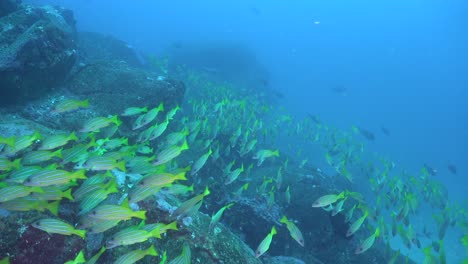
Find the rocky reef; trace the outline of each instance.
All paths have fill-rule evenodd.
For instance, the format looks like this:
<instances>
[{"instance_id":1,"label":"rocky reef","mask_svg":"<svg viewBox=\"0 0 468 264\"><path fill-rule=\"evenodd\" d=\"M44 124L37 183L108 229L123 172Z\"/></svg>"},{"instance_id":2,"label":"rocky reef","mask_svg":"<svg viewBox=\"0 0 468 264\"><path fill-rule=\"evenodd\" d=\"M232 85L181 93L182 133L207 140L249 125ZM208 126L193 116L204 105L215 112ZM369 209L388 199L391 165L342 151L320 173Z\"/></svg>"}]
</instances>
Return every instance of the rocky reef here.
<instances>
[{"instance_id":1,"label":"rocky reef","mask_svg":"<svg viewBox=\"0 0 468 264\"><path fill-rule=\"evenodd\" d=\"M36 7L25 5L10 4L9 13L0 17L0 91L2 95L0 99L0 104L14 104L42 96L56 86L61 84L76 61L75 22L71 11L55 7Z\"/></svg>"}]
</instances>

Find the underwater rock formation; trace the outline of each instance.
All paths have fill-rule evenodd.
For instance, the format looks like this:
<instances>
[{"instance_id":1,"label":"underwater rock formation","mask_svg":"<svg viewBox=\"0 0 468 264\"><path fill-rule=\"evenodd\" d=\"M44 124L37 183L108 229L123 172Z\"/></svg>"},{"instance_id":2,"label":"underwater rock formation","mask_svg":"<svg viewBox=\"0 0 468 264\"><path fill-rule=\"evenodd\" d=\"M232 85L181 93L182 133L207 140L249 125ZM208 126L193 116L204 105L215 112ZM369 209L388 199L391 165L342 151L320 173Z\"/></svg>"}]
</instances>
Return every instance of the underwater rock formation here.
<instances>
[{"instance_id":1,"label":"underwater rock formation","mask_svg":"<svg viewBox=\"0 0 468 264\"><path fill-rule=\"evenodd\" d=\"M0 17L2 17L11 13L17 10L19 7L21 1L15 0L1 0L0 3Z\"/></svg>"},{"instance_id":2,"label":"underwater rock formation","mask_svg":"<svg viewBox=\"0 0 468 264\"><path fill-rule=\"evenodd\" d=\"M137 105L153 107L164 101L164 106L168 109L182 103L185 92L185 86L182 82L170 79L166 79L155 74L141 69L134 68L122 61L102 61L104 62L85 65L73 75L70 78L64 86L43 98L30 102L21 108L21 115L27 118L56 129L78 129L81 125L83 120L96 116L104 116L123 112L126 108ZM53 106L59 102L70 98L83 100L88 98L92 107L85 110L76 111L60 115L52 112Z\"/></svg>"},{"instance_id":3,"label":"underwater rock formation","mask_svg":"<svg viewBox=\"0 0 468 264\"><path fill-rule=\"evenodd\" d=\"M144 62L142 56L131 46L123 41L112 36L93 32L78 32L78 45L79 61L86 64L99 62L113 60L124 61L134 67L144 67Z\"/></svg>"},{"instance_id":4,"label":"underwater rock formation","mask_svg":"<svg viewBox=\"0 0 468 264\"><path fill-rule=\"evenodd\" d=\"M49 6L41 7L35 7L24 5L18 10L0 18L0 91L2 95L0 99L0 104L13 104L19 101L40 96L55 86L63 82L76 60L75 29L75 22L72 12L68 10ZM3 3L9 7L10 12L16 5Z\"/></svg>"}]
</instances>

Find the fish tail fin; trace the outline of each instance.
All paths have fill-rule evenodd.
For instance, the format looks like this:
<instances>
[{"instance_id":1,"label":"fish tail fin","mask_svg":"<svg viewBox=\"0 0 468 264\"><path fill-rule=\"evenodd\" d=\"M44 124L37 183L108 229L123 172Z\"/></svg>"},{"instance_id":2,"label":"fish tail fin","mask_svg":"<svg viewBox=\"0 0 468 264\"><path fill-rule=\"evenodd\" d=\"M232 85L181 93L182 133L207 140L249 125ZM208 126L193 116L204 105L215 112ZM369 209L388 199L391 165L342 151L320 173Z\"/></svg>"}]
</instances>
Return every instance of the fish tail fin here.
<instances>
[{"instance_id":1,"label":"fish tail fin","mask_svg":"<svg viewBox=\"0 0 468 264\"><path fill-rule=\"evenodd\" d=\"M75 234L79 236L84 239L86 235L86 230L75 230L74 234Z\"/></svg>"},{"instance_id":2,"label":"fish tail fin","mask_svg":"<svg viewBox=\"0 0 468 264\"><path fill-rule=\"evenodd\" d=\"M279 157L279 150L277 150L273 152L273 156Z\"/></svg>"},{"instance_id":3,"label":"fish tail fin","mask_svg":"<svg viewBox=\"0 0 468 264\"><path fill-rule=\"evenodd\" d=\"M162 238L161 235L161 227L157 227L159 228L156 228L150 232L151 236L161 239Z\"/></svg>"},{"instance_id":4,"label":"fish tail fin","mask_svg":"<svg viewBox=\"0 0 468 264\"><path fill-rule=\"evenodd\" d=\"M164 106L162 102L161 102L158 107L159 112L160 111L164 111Z\"/></svg>"},{"instance_id":5,"label":"fish tail fin","mask_svg":"<svg viewBox=\"0 0 468 264\"><path fill-rule=\"evenodd\" d=\"M186 176L186 172L184 171L181 172L175 175L175 178L178 180L187 180Z\"/></svg>"},{"instance_id":6,"label":"fish tail fin","mask_svg":"<svg viewBox=\"0 0 468 264\"><path fill-rule=\"evenodd\" d=\"M151 247L150 247L145 251L146 255L153 256L158 256L158 253L155 248L153 244Z\"/></svg>"},{"instance_id":7,"label":"fish tail fin","mask_svg":"<svg viewBox=\"0 0 468 264\"><path fill-rule=\"evenodd\" d=\"M62 153L62 148L61 148L57 150L52 153L52 156L55 157L62 159L63 158Z\"/></svg>"},{"instance_id":8,"label":"fish tail fin","mask_svg":"<svg viewBox=\"0 0 468 264\"><path fill-rule=\"evenodd\" d=\"M69 136L68 140L69 139L71 141L77 141L78 139L78 137L77 137L75 132L73 131Z\"/></svg>"},{"instance_id":9,"label":"fish tail fin","mask_svg":"<svg viewBox=\"0 0 468 264\"><path fill-rule=\"evenodd\" d=\"M166 230L176 230L177 232L178 228L177 225L177 221L174 221L172 222L165 227Z\"/></svg>"},{"instance_id":10,"label":"fish tail fin","mask_svg":"<svg viewBox=\"0 0 468 264\"><path fill-rule=\"evenodd\" d=\"M89 99L85 99L83 102L82 100L81 107L85 108L89 108Z\"/></svg>"},{"instance_id":11,"label":"fish tail fin","mask_svg":"<svg viewBox=\"0 0 468 264\"><path fill-rule=\"evenodd\" d=\"M119 162L117 162L116 167L123 172L126 172L125 161L123 160Z\"/></svg>"},{"instance_id":12,"label":"fish tail fin","mask_svg":"<svg viewBox=\"0 0 468 264\"><path fill-rule=\"evenodd\" d=\"M273 226L271 230L271 234L272 236L278 233L277 232L277 231L275 227Z\"/></svg>"},{"instance_id":13,"label":"fish tail fin","mask_svg":"<svg viewBox=\"0 0 468 264\"><path fill-rule=\"evenodd\" d=\"M58 216L58 211L60 203L60 200L57 200L57 201L50 203L49 203L45 206L45 210L46 209L51 212L54 216Z\"/></svg>"},{"instance_id":14,"label":"fish tail fin","mask_svg":"<svg viewBox=\"0 0 468 264\"><path fill-rule=\"evenodd\" d=\"M287 217L285 215L280 219L280 223L282 223L286 224L288 221Z\"/></svg>"},{"instance_id":15,"label":"fish tail fin","mask_svg":"<svg viewBox=\"0 0 468 264\"><path fill-rule=\"evenodd\" d=\"M208 188L209 187L206 187L204 192L203 195L204 196L206 196L210 194L210 192Z\"/></svg>"},{"instance_id":16,"label":"fish tail fin","mask_svg":"<svg viewBox=\"0 0 468 264\"><path fill-rule=\"evenodd\" d=\"M71 193L72 189L70 187L68 190L63 193L63 197L66 198L71 201L74 201L74 199Z\"/></svg>"},{"instance_id":17,"label":"fish tail fin","mask_svg":"<svg viewBox=\"0 0 468 264\"><path fill-rule=\"evenodd\" d=\"M86 170L82 169L81 170L75 171L73 174L73 178L76 179L87 179L87 176L85 174Z\"/></svg>"},{"instance_id":18,"label":"fish tail fin","mask_svg":"<svg viewBox=\"0 0 468 264\"><path fill-rule=\"evenodd\" d=\"M188 150L189 148L187 141L188 140L185 140L181 148L181 150Z\"/></svg>"},{"instance_id":19,"label":"fish tail fin","mask_svg":"<svg viewBox=\"0 0 468 264\"><path fill-rule=\"evenodd\" d=\"M146 220L146 211L136 211L134 216L141 219Z\"/></svg>"},{"instance_id":20,"label":"fish tail fin","mask_svg":"<svg viewBox=\"0 0 468 264\"><path fill-rule=\"evenodd\" d=\"M123 123L122 122L118 117L119 116L115 115L110 118L111 123L113 123L117 126L119 126Z\"/></svg>"},{"instance_id":21,"label":"fish tail fin","mask_svg":"<svg viewBox=\"0 0 468 264\"><path fill-rule=\"evenodd\" d=\"M2 138L2 142L7 145L13 148L15 144L16 140L16 137L15 136L11 136L13 137L6 138L0 137L1 138Z\"/></svg>"},{"instance_id":22,"label":"fish tail fin","mask_svg":"<svg viewBox=\"0 0 468 264\"><path fill-rule=\"evenodd\" d=\"M33 140L41 139L43 138L39 131L38 130L34 130L36 131L32 134L31 138L35 139Z\"/></svg>"},{"instance_id":23,"label":"fish tail fin","mask_svg":"<svg viewBox=\"0 0 468 264\"><path fill-rule=\"evenodd\" d=\"M19 158L17 159L16 159L12 162L12 166L16 169L20 169L21 165L21 160L23 159Z\"/></svg>"}]
</instances>

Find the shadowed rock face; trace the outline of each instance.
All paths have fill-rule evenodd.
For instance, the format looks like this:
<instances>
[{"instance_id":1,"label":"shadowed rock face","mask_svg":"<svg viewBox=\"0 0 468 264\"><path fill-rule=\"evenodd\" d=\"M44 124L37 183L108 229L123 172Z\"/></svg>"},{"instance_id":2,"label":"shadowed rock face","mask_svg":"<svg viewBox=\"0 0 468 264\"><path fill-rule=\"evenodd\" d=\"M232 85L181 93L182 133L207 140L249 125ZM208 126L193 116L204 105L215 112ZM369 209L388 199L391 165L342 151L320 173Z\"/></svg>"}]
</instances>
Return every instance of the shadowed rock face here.
<instances>
[{"instance_id":1,"label":"shadowed rock face","mask_svg":"<svg viewBox=\"0 0 468 264\"><path fill-rule=\"evenodd\" d=\"M63 82L76 60L75 41L75 23L72 12L68 10L48 6L42 7L35 7L24 5L19 9L0 18L0 94L0 105L10 104L40 96L55 86Z\"/></svg>"},{"instance_id":2,"label":"shadowed rock face","mask_svg":"<svg viewBox=\"0 0 468 264\"><path fill-rule=\"evenodd\" d=\"M17 0L1 0L0 3L0 17L2 17L11 13L15 11L19 8L20 4L21 1Z\"/></svg>"}]
</instances>

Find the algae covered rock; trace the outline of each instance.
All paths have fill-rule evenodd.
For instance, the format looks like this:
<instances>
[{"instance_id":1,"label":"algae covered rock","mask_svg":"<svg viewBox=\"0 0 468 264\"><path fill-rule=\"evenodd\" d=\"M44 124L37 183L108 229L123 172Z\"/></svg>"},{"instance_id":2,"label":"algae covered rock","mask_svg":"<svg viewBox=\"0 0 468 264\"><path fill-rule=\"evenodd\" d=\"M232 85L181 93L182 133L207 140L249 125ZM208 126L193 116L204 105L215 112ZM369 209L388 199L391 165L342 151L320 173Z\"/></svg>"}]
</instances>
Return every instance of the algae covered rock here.
<instances>
[{"instance_id":1,"label":"algae covered rock","mask_svg":"<svg viewBox=\"0 0 468 264\"><path fill-rule=\"evenodd\" d=\"M143 67L144 62L141 54L140 54L130 45L125 42L110 35L106 35L94 32L78 32L78 45L79 59L81 63L91 63L114 60L123 61L134 67Z\"/></svg>"},{"instance_id":2,"label":"algae covered rock","mask_svg":"<svg viewBox=\"0 0 468 264\"><path fill-rule=\"evenodd\" d=\"M84 121L96 116L120 115L126 108L136 106L141 107L145 106L149 108L156 107L162 102L167 111L176 106L181 104L185 94L185 85L179 81L159 77L153 73L132 67L123 61L108 61L104 62L85 65L71 77L64 86L39 99L28 102L20 110L22 116L53 128L62 129L79 130ZM58 103L68 99L89 100L89 108L68 113L58 114L52 111ZM131 119L125 119L124 125L129 126Z\"/></svg>"},{"instance_id":3,"label":"algae covered rock","mask_svg":"<svg viewBox=\"0 0 468 264\"><path fill-rule=\"evenodd\" d=\"M0 18L0 94L0 104L15 104L19 101L41 96L55 86L63 82L76 60L75 39L75 23L72 12L68 10L49 6L41 7L26 6Z\"/></svg>"}]
</instances>

